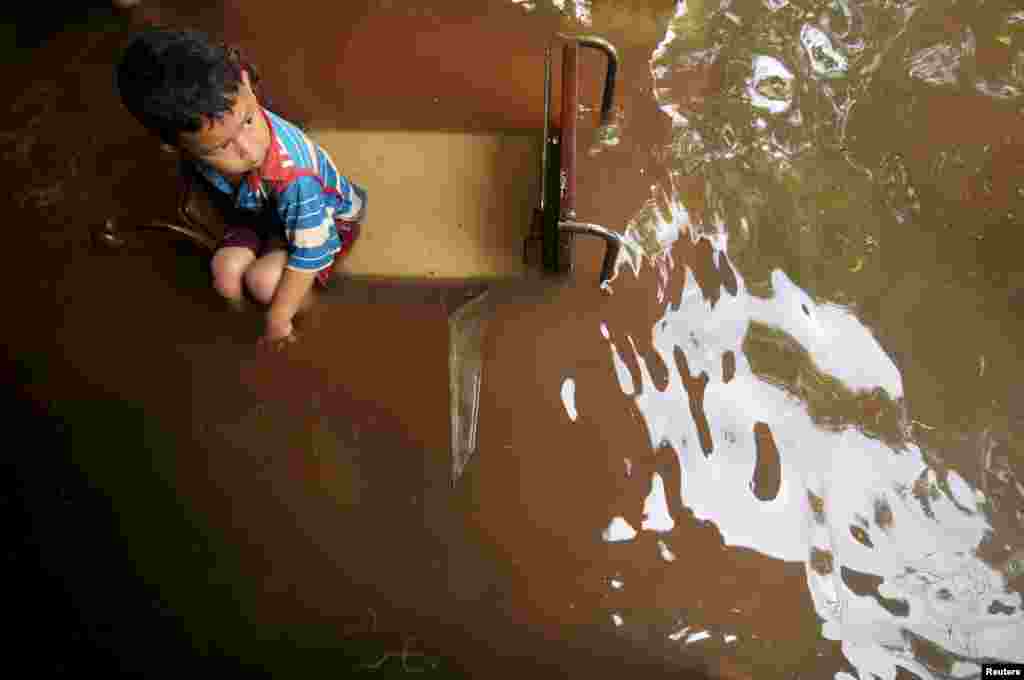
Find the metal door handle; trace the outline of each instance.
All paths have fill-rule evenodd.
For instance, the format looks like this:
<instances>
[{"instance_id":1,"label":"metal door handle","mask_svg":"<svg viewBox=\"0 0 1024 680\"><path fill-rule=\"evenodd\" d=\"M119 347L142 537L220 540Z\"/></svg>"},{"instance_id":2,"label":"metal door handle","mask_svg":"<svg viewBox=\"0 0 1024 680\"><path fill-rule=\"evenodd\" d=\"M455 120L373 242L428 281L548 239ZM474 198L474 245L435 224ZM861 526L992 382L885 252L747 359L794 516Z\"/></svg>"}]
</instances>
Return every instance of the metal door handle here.
<instances>
[{"instance_id":1,"label":"metal door handle","mask_svg":"<svg viewBox=\"0 0 1024 680\"><path fill-rule=\"evenodd\" d=\"M623 244L623 240L621 235L600 225L563 220L558 222L558 230L577 234L595 236L602 239L606 242L605 253L599 277L599 286L603 288L605 284L609 282L614 272L614 268Z\"/></svg>"}]
</instances>

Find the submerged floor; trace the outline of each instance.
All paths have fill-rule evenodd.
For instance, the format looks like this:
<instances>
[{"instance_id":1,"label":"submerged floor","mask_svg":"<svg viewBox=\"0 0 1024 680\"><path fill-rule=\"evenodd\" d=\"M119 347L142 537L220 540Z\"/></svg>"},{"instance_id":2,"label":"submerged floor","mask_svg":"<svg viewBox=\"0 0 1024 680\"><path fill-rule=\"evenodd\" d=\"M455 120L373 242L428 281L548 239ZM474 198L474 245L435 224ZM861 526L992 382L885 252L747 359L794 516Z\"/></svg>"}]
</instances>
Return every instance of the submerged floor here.
<instances>
[{"instance_id":1,"label":"submerged floor","mask_svg":"<svg viewBox=\"0 0 1024 680\"><path fill-rule=\"evenodd\" d=\"M594 30L622 50L619 143L598 145L580 168L580 216L628 233L637 270L623 266L607 298L593 284L601 258L597 244L579 243L577 282L543 305L506 299L497 309L486 348L479 453L456 494L447 492L446 319L439 305L348 305L329 308L291 352L267 356L254 346L260 318L225 314L191 252L112 257L89 248L89 228L113 215L126 220L173 215L172 165L119 106L110 89L110 65L128 27L113 19L59 32L26 59L3 66L13 97L0 125L12 220L25 247L9 269L8 371L29 443L11 458L27 541L8 550L18 592L24 647L46 640L39 668L121 670L160 676L212 666L282 677L358 669L404 647L426 671L477 677L505 670L555 676L690 673L697 677L969 677L982 659L1016 659L1024 636L1020 572L1023 500L1019 414L1022 186L1020 16L1007 6L907 11L893 5L838 3L809 19L787 2L705 8L699 4L487 2L361 3L312 27L253 3L153 3L149 19L200 26L250 47L280 111L296 119L340 126L471 129L540 127L543 48L555 30ZM583 101L596 103L600 61L586 59ZM283 46L267 34L306 35ZM401 673L397 656L380 668ZM583 140L595 137L587 112Z\"/></svg>"}]
</instances>

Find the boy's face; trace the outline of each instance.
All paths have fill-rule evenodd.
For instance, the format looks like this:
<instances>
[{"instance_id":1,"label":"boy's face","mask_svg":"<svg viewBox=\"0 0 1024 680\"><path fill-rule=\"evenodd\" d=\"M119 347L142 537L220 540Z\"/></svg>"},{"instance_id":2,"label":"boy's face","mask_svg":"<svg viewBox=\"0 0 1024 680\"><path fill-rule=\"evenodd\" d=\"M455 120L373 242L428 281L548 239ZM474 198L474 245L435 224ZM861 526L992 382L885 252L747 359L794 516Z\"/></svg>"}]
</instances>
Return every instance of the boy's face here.
<instances>
[{"instance_id":1,"label":"boy's face","mask_svg":"<svg viewBox=\"0 0 1024 680\"><path fill-rule=\"evenodd\" d=\"M270 143L270 135L258 101L250 86L248 73L243 71L241 84L232 109L218 121L206 119L199 131L193 133L183 132L180 136L180 145L183 150L204 162L222 174L230 177L239 176L262 165Z\"/></svg>"}]
</instances>

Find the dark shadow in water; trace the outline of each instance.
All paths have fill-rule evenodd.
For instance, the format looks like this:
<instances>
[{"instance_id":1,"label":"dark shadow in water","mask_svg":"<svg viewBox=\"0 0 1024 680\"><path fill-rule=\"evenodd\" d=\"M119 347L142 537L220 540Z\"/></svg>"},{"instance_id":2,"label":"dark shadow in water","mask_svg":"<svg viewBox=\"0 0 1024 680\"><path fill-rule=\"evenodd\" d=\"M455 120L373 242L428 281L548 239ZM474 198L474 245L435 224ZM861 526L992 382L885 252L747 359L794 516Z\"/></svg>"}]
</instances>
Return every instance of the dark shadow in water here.
<instances>
[{"instance_id":1,"label":"dark shadow in water","mask_svg":"<svg viewBox=\"0 0 1024 680\"><path fill-rule=\"evenodd\" d=\"M826 522L824 499L808 489L807 493L808 503L810 507L813 518L817 524L824 526Z\"/></svg>"},{"instance_id":2,"label":"dark shadow in water","mask_svg":"<svg viewBox=\"0 0 1024 680\"><path fill-rule=\"evenodd\" d=\"M894 616L905 617L909 615L909 604L905 599L887 598L879 594L878 588L884 580L882 577L857 571L842 565L841 572L843 582L853 593L859 596L868 596L874 598L876 602Z\"/></svg>"},{"instance_id":3,"label":"dark shadow in water","mask_svg":"<svg viewBox=\"0 0 1024 680\"><path fill-rule=\"evenodd\" d=\"M49 676L94 670L150 677L180 677L208 669L233 677L261 677L266 672L225 652L223 641L239 636L247 627L222 580L225 556L216 554L208 534L180 514L174 494L146 463L146 456L124 444L144 439L145 418L139 409L126 402L81 400L57 413L51 404L37 403L24 387L42 382L52 388L52 374L43 356L27 356L16 364L4 363L5 383L16 387L11 420L32 445L31 450L7 458L2 479L5 514L10 520L6 561L8 582L20 584L12 590L9 615L18 622L8 640L12 666L33 669L33 675ZM202 600L206 634L186 629L177 603L153 581L139 573L134 553L126 545L124 525L144 522L154 537L148 549L159 552L188 588L190 605ZM107 456L140 500L135 518L123 517L105 490L87 476L78 459L89 453Z\"/></svg>"},{"instance_id":4,"label":"dark shadow in water","mask_svg":"<svg viewBox=\"0 0 1024 680\"><path fill-rule=\"evenodd\" d=\"M714 250L708 238L700 238L695 246L691 261L694 277L705 299L709 301L713 308L721 296L723 286L730 295L735 296L738 290L737 279L725 253L720 253L718 265L716 267Z\"/></svg>"},{"instance_id":5,"label":"dark shadow in water","mask_svg":"<svg viewBox=\"0 0 1024 680\"><path fill-rule=\"evenodd\" d=\"M674 355L679 373L689 398L689 405L691 414L698 432L701 448L706 457L713 453L713 443L710 430L706 416L703 410L704 391L709 381L708 375L704 371L695 377L691 376L685 354L680 348L674 347Z\"/></svg>"},{"instance_id":6,"label":"dark shadow in water","mask_svg":"<svg viewBox=\"0 0 1024 680\"><path fill-rule=\"evenodd\" d=\"M834 572L834 557L832 552L828 550L822 550L816 547L812 547L809 556L809 562L812 569L819 574L823 576L827 576Z\"/></svg>"},{"instance_id":7,"label":"dark shadow in water","mask_svg":"<svg viewBox=\"0 0 1024 680\"><path fill-rule=\"evenodd\" d=\"M702 238L696 244L693 262L693 273L704 299L710 302L713 307L717 302L721 294L722 278L719 272L714 266L712 246L708 240Z\"/></svg>"},{"instance_id":8,"label":"dark shadow in water","mask_svg":"<svg viewBox=\"0 0 1024 680\"><path fill-rule=\"evenodd\" d=\"M752 491L759 500L768 501L775 499L779 491L781 483L781 466L779 453L769 426L761 421L754 425L753 433L755 438L756 454L756 463L751 486Z\"/></svg>"},{"instance_id":9,"label":"dark shadow in water","mask_svg":"<svg viewBox=\"0 0 1024 680\"><path fill-rule=\"evenodd\" d=\"M892 527L893 519L893 514L892 509L887 499L883 496L878 496L874 502L874 520L876 525L884 531Z\"/></svg>"},{"instance_id":10,"label":"dark shadow in water","mask_svg":"<svg viewBox=\"0 0 1024 680\"><path fill-rule=\"evenodd\" d=\"M864 526L860 526L852 524L849 527L850 534L857 542L869 548L875 548L866 529L867 523L865 519Z\"/></svg>"},{"instance_id":11,"label":"dark shadow in water","mask_svg":"<svg viewBox=\"0 0 1024 680\"><path fill-rule=\"evenodd\" d=\"M722 362L723 383L729 383L735 375L736 367L736 361L734 352L731 349L723 353Z\"/></svg>"}]
</instances>

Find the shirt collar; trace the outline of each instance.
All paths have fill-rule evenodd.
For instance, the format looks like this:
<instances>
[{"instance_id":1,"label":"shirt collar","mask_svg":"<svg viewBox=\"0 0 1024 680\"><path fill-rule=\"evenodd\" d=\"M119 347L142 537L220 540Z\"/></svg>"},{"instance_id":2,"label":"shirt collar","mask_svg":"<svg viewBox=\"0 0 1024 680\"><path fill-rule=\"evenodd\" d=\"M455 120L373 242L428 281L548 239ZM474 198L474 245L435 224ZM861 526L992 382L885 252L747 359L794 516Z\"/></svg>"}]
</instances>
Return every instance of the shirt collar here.
<instances>
[{"instance_id":1,"label":"shirt collar","mask_svg":"<svg viewBox=\"0 0 1024 680\"><path fill-rule=\"evenodd\" d=\"M265 159L258 172L250 172L247 176L249 186L254 192L258 192L262 180L274 180L281 181L286 180L290 175L286 167L294 167L290 155L280 142L270 115L261 105L260 110L267 125L270 137L270 141Z\"/></svg>"}]
</instances>

